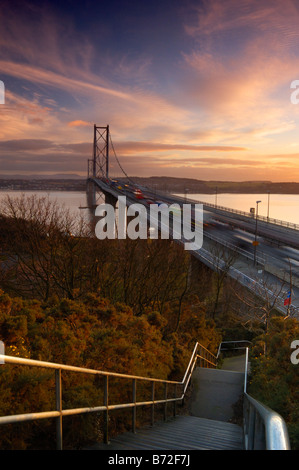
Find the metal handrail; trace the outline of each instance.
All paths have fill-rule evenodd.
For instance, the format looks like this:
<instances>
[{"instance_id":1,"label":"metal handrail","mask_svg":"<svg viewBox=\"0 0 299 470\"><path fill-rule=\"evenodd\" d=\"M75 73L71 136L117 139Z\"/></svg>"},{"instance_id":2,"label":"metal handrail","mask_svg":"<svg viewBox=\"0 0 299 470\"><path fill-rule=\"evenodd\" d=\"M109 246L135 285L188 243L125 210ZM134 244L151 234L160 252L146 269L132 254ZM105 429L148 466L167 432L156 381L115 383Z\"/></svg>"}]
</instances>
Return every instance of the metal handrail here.
<instances>
[{"instance_id":1,"label":"metal handrail","mask_svg":"<svg viewBox=\"0 0 299 470\"><path fill-rule=\"evenodd\" d=\"M13 364L30 366L51 369L55 370L56 410L5 416L0 417L0 424L16 423L41 419L56 418L56 426L57 448L59 450L63 449L62 440L62 418L66 416L98 412L104 412L104 442L109 443L108 422L109 410L132 408L132 431L135 432L136 420L136 406L151 406L151 423L154 424L154 406L158 404L164 404L164 418L166 421L167 409L167 403L172 402L174 406L173 411L174 417L176 413L176 403L183 400L195 366L198 359L200 360L201 366L216 367L217 358L202 345L197 342L194 348L182 381L176 381L133 375L110 372L55 363L5 355L0 353L0 363L5 364ZM62 388L61 375L62 371L69 371L86 374L99 375L104 377L104 404L99 406L69 409L62 409ZM109 377L114 377L132 380L132 401L128 403L109 404ZM151 382L152 386L151 395L151 400L136 401L136 387L137 381L146 381ZM164 384L164 399L155 399L155 383ZM174 397L167 397L167 386L172 384L175 388ZM177 397L177 386L183 386L183 392Z\"/></svg>"},{"instance_id":2,"label":"metal handrail","mask_svg":"<svg viewBox=\"0 0 299 470\"><path fill-rule=\"evenodd\" d=\"M255 219L256 215L253 216L252 214L248 212L230 208L216 204L200 201L194 200L190 198L187 198L188 202L200 203L214 209L218 211L228 212L242 216L243 216L249 219ZM299 230L299 225L288 221L279 220L281 219L272 218L258 214L257 217L258 220L265 222L294 230Z\"/></svg>"},{"instance_id":3,"label":"metal handrail","mask_svg":"<svg viewBox=\"0 0 299 470\"><path fill-rule=\"evenodd\" d=\"M228 341L222 341L219 345L216 358L218 359L222 349L223 352L223 350L240 349L249 349L244 346L235 347L231 348L226 348L228 349L223 348L223 345L228 344L239 344L250 343L251 345L251 341L247 340L232 340Z\"/></svg>"},{"instance_id":4,"label":"metal handrail","mask_svg":"<svg viewBox=\"0 0 299 470\"><path fill-rule=\"evenodd\" d=\"M249 347L238 346L227 349L245 349L244 379L243 394L244 399L243 406L243 420L244 442L246 450L290 450L290 445L287 427L283 418L276 412L252 397L247 392L247 387L249 364ZM219 357L223 344L250 343L250 341L244 340L238 340L234 341L225 341L220 343L217 354L217 358Z\"/></svg>"},{"instance_id":5,"label":"metal handrail","mask_svg":"<svg viewBox=\"0 0 299 470\"><path fill-rule=\"evenodd\" d=\"M51 418L56 418L57 449L62 449L62 418L66 416L98 412L104 412L104 442L109 443L108 423L110 410L132 408L132 431L135 432L136 420L136 407L141 406L151 406L151 423L154 424L154 405L164 404L164 420L166 420L167 410L167 403L173 402L173 415L176 415L176 403L183 400L197 361L200 360L200 366L215 367L223 344L249 342L247 341L228 341L220 343L216 357L197 341L194 348L182 381L176 381L109 372L24 358L0 354L0 364L16 364L51 369L55 370L56 396L56 410L5 416L0 417L0 424L16 423ZM245 447L248 450L264 449L273 450L290 450L288 431L285 422L280 415L265 405L256 400L247 393L247 383L249 348L241 346L231 349L245 349L244 390L243 423ZM62 409L62 393L61 374L62 370L88 374L104 376L104 404L99 406L69 409ZM109 404L109 377L114 377L132 380L132 401L128 403ZM136 387L137 381L148 381L152 383L151 400L136 401ZM164 383L164 399L155 399L155 383ZM167 397L167 384L175 386L175 397ZM181 394L177 397L177 386L184 386Z\"/></svg>"},{"instance_id":6,"label":"metal handrail","mask_svg":"<svg viewBox=\"0 0 299 470\"><path fill-rule=\"evenodd\" d=\"M254 398L247 393L247 384L248 366L249 348L246 348L245 365L244 390L243 419L243 423L245 446L245 450L257 450L261 449L272 450L290 450L290 445L288 432L286 424L283 418L276 412Z\"/></svg>"},{"instance_id":7,"label":"metal handrail","mask_svg":"<svg viewBox=\"0 0 299 470\"><path fill-rule=\"evenodd\" d=\"M217 243L226 247L234 252L239 254L244 257L251 260L254 260L254 254L250 253L250 252L243 249L223 239L218 238L211 234L207 231L205 231L204 236ZM256 255L256 263L262 266L265 266L266 262L266 260L263 256Z\"/></svg>"},{"instance_id":8,"label":"metal handrail","mask_svg":"<svg viewBox=\"0 0 299 470\"><path fill-rule=\"evenodd\" d=\"M290 450L290 445L287 427L283 418L277 413L268 407L244 392L244 426L245 446L246 450L257 450L261 449L272 450Z\"/></svg>"}]
</instances>

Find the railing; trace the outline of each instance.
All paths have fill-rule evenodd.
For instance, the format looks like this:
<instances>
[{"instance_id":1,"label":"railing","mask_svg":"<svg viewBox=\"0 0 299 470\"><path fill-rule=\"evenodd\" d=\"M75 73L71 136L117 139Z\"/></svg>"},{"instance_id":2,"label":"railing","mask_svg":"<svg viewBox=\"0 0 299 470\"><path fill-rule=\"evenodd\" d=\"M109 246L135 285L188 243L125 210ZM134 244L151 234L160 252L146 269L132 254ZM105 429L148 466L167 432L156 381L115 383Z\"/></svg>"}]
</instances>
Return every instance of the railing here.
<instances>
[{"instance_id":1,"label":"railing","mask_svg":"<svg viewBox=\"0 0 299 470\"><path fill-rule=\"evenodd\" d=\"M244 395L244 426L245 448L247 450L290 450L290 446L287 428L285 422L281 416L265 405L254 399L246 393Z\"/></svg>"},{"instance_id":2,"label":"railing","mask_svg":"<svg viewBox=\"0 0 299 470\"><path fill-rule=\"evenodd\" d=\"M56 409L51 411L20 414L0 417L0 424L18 423L21 422L52 418L56 418L56 428L57 450L63 449L63 432L62 425L63 417L73 415L100 412L104 412L104 442L109 443L109 431L108 427L109 417L109 410L132 408L132 431L135 432L136 428L136 408L142 406L151 406L151 424L154 425L154 419L155 405L164 404L164 409L163 416L165 421L167 417L167 403L173 403L173 415L176 414L176 403L183 400L193 371L198 359L201 367L216 368L216 357L202 345L200 343L196 343L185 373L182 382L138 376L115 373L54 363L4 355L0 353L0 363L5 364L15 364L49 369L53 369L55 373ZM81 408L67 409L62 409L62 371L72 371L72 372L102 376L104 377L104 403L98 406ZM132 401L129 403L110 404L109 397L109 378L113 378L128 379L132 381ZM151 395L150 399L141 401L136 401L137 393L137 381L145 381L151 383ZM155 398L155 384L160 384L164 385L164 398L160 399ZM174 389L173 396L169 396L168 388L171 385ZM176 392L178 387L182 388L181 393Z\"/></svg>"},{"instance_id":3,"label":"railing","mask_svg":"<svg viewBox=\"0 0 299 470\"><path fill-rule=\"evenodd\" d=\"M290 445L287 427L283 418L277 413L251 396L247 392L248 355L248 348L246 348L245 369L244 394L243 415L243 420L245 447L246 450L290 450Z\"/></svg>"},{"instance_id":4,"label":"railing","mask_svg":"<svg viewBox=\"0 0 299 470\"><path fill-rule=\"evenodd\" d=\"M216 356L199 343L196 343L182 381L175 381L101 371L97 370L28 359L0 354L0 364L15 364L55 370L56 410L21 414L0 417L0 424L17 423L52 418L56 418L56 427L57 449L61 450L63 446L63 417L67 416L99 412L104 412L104 442L109 443L109 431L108 426L110 410L125 409L132 408L132 432L136 432L136 413L137 407L150 406L151 410L151 424L154 425L155 415L155 406L164 404L163 417L165 421L167 417L167 403L173 403L173 416L176 416L176 404L183 401L194 369L198 359L200 367L215 368L221 351L230 349L245 349L243 425L245 446L246 450L266 449L271 450L289 450L290 446L287 428L283 419L280 415L250 396L247 392L248 364L248 356L249 348L244 346L245 341L227 341L221 343ZM69 409L62 409L62 371L70 371L79 373L103 376L104 380L104 403L100 406ZM132 380L132 401L128 403L109 404L109 378L113 377ZM150 400L137 401L137 381L151 382L151 396ZM162 384L164 388L164 399L155 399L155 384ZM174 393L170 397L168 389L170 385L174 387ZM178 386L182 388L181 393L177 393ZM233 344L232 348L227 346Z\"/></svg>"},{"instance_id":5,"label":"railing","mask_svg":"<svg viewBox=\"0 0 299 470\"><path fill-rule=\"evenodd\" d=\"M199 203L209 207L218 211L228 212L248 218L255 219L257 215L248 212L230 208L216 204L200 201L194 200L190 198L187 198L187 202ZM264 222L273 224L292 229L293 230L299 230L299 225L288 221L279 220L281 219L272 218L258 214L257 219ZM178 196L180 199L184 199L182 197Z\"/></svg>"},{"instance_id":6,"label":"railing","mask_svg":"<svg viewBox=\"0 0 299 470\"><path fill-rule=\"evenodd\" d=\"M220 343L218 349L217 354L216 356L218 361L221 351L225 351L238 350L242 349L246 351L249 348L244 344L251 344L251 341L247 340L232 340L228 341L224 341ZM248 362L247 360L244 366L247 375L247 370Z\"/></svg>"},{"instance_id":7,"label":"railing","mask_svg":"<svg viewBox=\"0 0 299 470\"><path fill-rule=\"evenodd\" d=\"M224 348L221 346L230 344L234 345L238 343L250 343L250 341L227 341L220 344L217 354L217 358L219 357L221 350L241 349L245 349L244 374L244 378L243 425L245 450L290 450L290 446L288 432L284 419L277 413L265 405L256 400L247 393L247 386L249 362L248 363L249 352L249 348L241 345Z\"/></svg>"},{"instance_id":8,"label":"railing","mask_svg":"<svg viewBox=\"0 0 299 470\"><path fill-rule=\"evenodd\" d=\"M261 266L265 266L266 261L265 258L258 255L255 256L250 252L241 248L236 245L218 237L216 237L208 232L205 232L204 236L217 243L226 247L234 252L239 254L248 259L252 260L256 259L256 263Z\"/></svg>"}]
</instances>

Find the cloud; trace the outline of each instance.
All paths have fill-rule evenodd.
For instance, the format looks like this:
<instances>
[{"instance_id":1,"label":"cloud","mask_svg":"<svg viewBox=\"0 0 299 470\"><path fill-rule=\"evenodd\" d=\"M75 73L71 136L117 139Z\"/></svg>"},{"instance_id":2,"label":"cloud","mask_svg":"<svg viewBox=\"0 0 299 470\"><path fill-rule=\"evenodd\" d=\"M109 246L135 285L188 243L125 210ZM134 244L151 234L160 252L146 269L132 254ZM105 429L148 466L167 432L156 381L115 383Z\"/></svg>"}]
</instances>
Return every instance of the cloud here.
<instances>
[{"instance_id":1,"label":"cloud","mask_svg":"<svg viewBox=\"0 0 299 470\"><path fill-rule=\"evenodd\" d=\"M190 106L201 108L209 122L235 129L239 128L241 136L244 128L250 122L253 127L264 129L264 136L271 129L278 129L283 121L291 126L289 99L289 84L298 74L298 46L299 32L298 27L299 13L293 1L280 2L275 0L270 2L264 0L256 1L212 0L199 7L192 23L186 26L186 31L194 40L193 51L183 52L184 70L182 81L181 101L186 100Z\"/></svg>"},{"instance_id":2,"label":"cloud","mask_svg":"<svg viewBox=\"0 0 299 470\"><path fill-rule=\"evenodd\" d=\"M114 96L126 100L135 100L134 96L116 89L95 84L91 82L84 81L81 79L77 79L64 76L61 74L44 69L35 66L23 64L18 64L13 62L1 60L0 62L0 66L5 72L7 74L14 77L36 83L58 88L69 92L81 94L84 93L102 93Z\"/></svg>"},{"instance_id":3,"label":"cloud","mask_svg":"<svg viewBox=\"0 0 299 470\"><path fill-rule=\"evenodd\" d=\"M291 0L286 0L282 2L279 0L247 0L227 0L223 2L220 0L203 0L195 9L197 13L194 18L193 23L185 26L187 33L193 37L202 39L206 47L213 47L214 43L229 35L232 40L238 39L241 43L251 41L256 37L263 37L267 39L270 37L275 40L274 49L280 44L283 48L296 47L296 40L299 39L299 32L297 26L299 11L295 1ZM236 45L230 44L232 51Z\"/></svg>"},{"instance_id":4,"label":"cloud","mask_svg":"<svg viewBox=\"0 0 299 470\"><path fill-rule=\"evenodd\" d=\"M223 152L234 151L242 151L247 149L242 147L232 146L217 146L213 145L209 146L199 145L173 144L167 144L156 142L133 142L130 141L126 142L116 142L114 145L118 152L127 154L139 152L155 152L180 150L191 151L219 151Z\"/></svg>"},{"instance_id":5,"label":"cloud","mask_svg":"<svg viewBox=\"0 0 299 470\"><path fill-rule=\"evenodd\" d=\"M0 141L0 150L7 150L13 152L17 150L28 151L38 151L51 148L56 145L54 143L48 140L44 139L19 139L17 140Z\"/></svg>"},{"instance_id":6,"label":"cloud","mask_svg":"<svg viewBox=\"0 0 299 470\"><path fill-rule=\"evenodd\" d=\"M69 128L70 127L90 127L92 124L93 123L81 120L75 120L68 123Z\"/></svg>"}]
</instances>

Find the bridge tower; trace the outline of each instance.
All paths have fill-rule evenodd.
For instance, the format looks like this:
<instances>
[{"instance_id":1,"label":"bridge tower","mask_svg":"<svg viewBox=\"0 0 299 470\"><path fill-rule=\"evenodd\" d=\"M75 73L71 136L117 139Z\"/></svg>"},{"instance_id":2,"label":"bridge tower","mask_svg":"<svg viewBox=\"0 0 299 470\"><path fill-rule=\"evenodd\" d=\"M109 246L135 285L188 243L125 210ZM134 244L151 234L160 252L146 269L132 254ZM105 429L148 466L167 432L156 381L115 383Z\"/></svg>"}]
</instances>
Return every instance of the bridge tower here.
<instances>
[{"instance_id":1,"label":"bridge tower","mask_svg":"<svg viewBox=\"0 0 299 470\"><path fill-rule=\"evenodd\" d=\"M92 159L88 160L88 178L97 178L101 179L104 178L108 179L109 177L109 124L105 127L100 127L95 124L94 127L93 155Z\"/></svg>"},{"instance_id":2,"label":"bridge tower","mask_svg":"<svg viewBox=\"0 0 299 470\"><path fill-rule=\"evenodd\" d=\"M105 127L98 126L94 123L93 155L92 159L88 159L88 169L87 192L87 197L88 207L92 210L94 210L97 204L96 202L97 196L96 198L97 189L96 185L93 180L97 178L100 179L109 179L109 124Z\"/></svg>"},{"instance_id":3,"label":"bridge tower","mask_svg":"<svg viewBox=\"0 0 299 470\"><path fill-rule=\"evenodd\" d=\"M95 179L108 180L109 178L109 141L110 141L109 124L105 127L94 125L93 148L93 158L88 160L88 169L87 192L87 201L88 205L93 215L97 204L97 194L98 188L94 181ZM115 206L117 200L107 193L105 196L105 202Z\"/></svg>"}]
</instances>

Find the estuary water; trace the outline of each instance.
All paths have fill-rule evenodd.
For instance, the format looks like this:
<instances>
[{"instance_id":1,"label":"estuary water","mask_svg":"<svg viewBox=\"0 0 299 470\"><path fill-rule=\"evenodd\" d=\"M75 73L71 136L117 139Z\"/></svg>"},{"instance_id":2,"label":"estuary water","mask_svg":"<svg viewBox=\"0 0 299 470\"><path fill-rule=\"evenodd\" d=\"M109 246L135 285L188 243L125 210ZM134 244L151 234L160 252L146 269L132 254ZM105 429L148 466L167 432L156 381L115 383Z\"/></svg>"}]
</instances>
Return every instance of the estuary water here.
<instances>
[{"instance_id":1,"label":"estuary water","mask_svg":"<svg viewBox=\"0 0 299 470\"><path fill-rule=\"evenodd\" d=\"M285 194L243 194L221 193L216 195L206 194L189 194L186 196L193 200L205 202L237 210L244 211L249 213L251 208L256 208L256 201L261 201L258 205L258 214L267 217L297 224L299 225L299 195ZM22 194L26 195L47 196L52 200L68 208L73 212L83 215L87 212L87 209L82 209L87 205L85 192L75 191L54 191L50 192L38 191L18 191L12 190L10 191L0 191L0 201L8 195L12 197L18 197ZM184 197L183 193L178 195Z\"/></svg>"},{"instance_id":2,"label":"estuary water","mask_svg":"<svg viewBox=\"0 0 299 470\"><path fill-rule=\"evenodd\" d=\"M299 195L293 194L243 194L221 193L219 194L194 194L186 195L191 199L218 205L231 209L243 211L249 213L251 208L254 208L256 212L257 201L261 201L258 205L258 214L262 216L269 217L273 219L277 219L282 221L294 223L299 225ZM180 193L181 198L185 196Z\"/></svg>"},{"instance_id":3,"label":"estuary water","mask_svg":"<svg viewBox=\"0 0 299 470\"><path fill-rule=\"evenodd\" d=\"M0 203L7 195L13 198L17 198L24 194L26 196L30 196L35 195L38 197L49 197L49 200L54 201L68 209L73 213L79 213L83 212L83 209L79 209L87 206L86 197L86 193L77 191L51 191L47 192L43 191L26 191L13 190L9 191L0 191Z\"/></svg>"}]
</instances>

